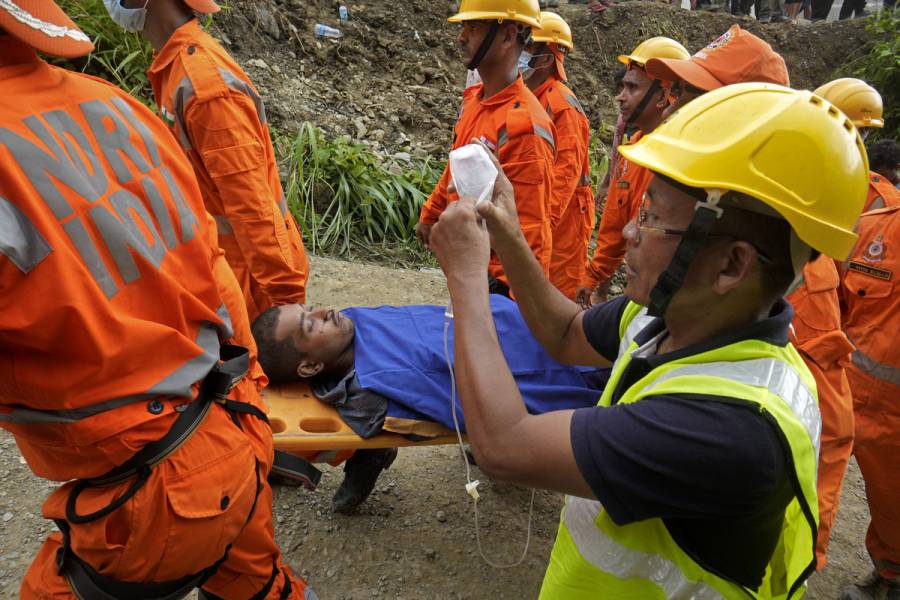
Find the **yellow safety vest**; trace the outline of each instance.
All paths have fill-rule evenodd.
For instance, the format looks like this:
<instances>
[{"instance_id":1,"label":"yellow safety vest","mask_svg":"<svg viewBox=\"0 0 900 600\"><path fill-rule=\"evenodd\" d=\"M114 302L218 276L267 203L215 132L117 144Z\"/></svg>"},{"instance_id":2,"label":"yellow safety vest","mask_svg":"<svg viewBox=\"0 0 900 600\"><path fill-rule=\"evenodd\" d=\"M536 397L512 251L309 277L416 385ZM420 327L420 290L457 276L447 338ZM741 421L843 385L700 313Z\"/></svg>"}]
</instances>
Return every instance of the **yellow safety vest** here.
<instances>
[{"instance_id":1,"label":"yellow safety vest","mask_svg":"<svg viewBox=\"0 0 900 600\"><path fill-rule=\"evenodd\" d=\"M814 380L793 346L779 347L760 340L747 340L662 364L628 389L618 403L637 402L646 396L697 393L726 397L755 406L765 417L773 419L791 453L786 459L795 496L786 509L781 535L759 589L753 591L708 571L688 555L671 537L662 519L654 518L621 526L615 525L599 501L567 496L558 532L539 600L563 600L744 599L748 598L773 599L800 598L805 591L805 580L814 568L818 508L816 491L817 461L821 424ZM641 306L629 302L620 321L620 354L598 406L608 407L617 384L638 347L633 338L653 320Z\"/></svg>"}]
</instances>

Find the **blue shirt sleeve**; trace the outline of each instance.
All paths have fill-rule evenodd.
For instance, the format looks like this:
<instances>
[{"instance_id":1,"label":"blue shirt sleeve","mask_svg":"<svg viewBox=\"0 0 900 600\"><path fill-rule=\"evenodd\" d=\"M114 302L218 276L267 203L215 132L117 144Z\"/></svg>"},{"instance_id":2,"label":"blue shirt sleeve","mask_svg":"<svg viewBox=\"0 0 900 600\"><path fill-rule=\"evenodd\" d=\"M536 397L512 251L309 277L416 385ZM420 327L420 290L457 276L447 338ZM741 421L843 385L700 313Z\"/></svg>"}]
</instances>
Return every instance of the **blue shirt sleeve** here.
<instances>
[{"instance_id":1,"label":"blue shirt sleeve","mask_svg":"<svg viewBox=\"0 0 900 600\"><path fill-rule=\"evenodd\" d=\"M583 476L614 522L622 525L650 518L732 519L750 516L779 488L786 476L786 463L781 443L771 425L749 406L737 405L714 396L651 396L634 403L578 409L571 420L571 435L575 459Z\"/></svg>"},{"instance_id":2,"label":"blue shirt sleeve","mask_svg":"<svg viewBox=\"0 0 900 600\"><path fill-rule=\"evenodd\" d=\"M593 348L602 356L611 362L616 360L620 343L619 326L622 316L628 303L628 298L623 295L607 302L597 305L586 311L583 317L582 324L586 338Z\"/></svg>"}]
</instances>

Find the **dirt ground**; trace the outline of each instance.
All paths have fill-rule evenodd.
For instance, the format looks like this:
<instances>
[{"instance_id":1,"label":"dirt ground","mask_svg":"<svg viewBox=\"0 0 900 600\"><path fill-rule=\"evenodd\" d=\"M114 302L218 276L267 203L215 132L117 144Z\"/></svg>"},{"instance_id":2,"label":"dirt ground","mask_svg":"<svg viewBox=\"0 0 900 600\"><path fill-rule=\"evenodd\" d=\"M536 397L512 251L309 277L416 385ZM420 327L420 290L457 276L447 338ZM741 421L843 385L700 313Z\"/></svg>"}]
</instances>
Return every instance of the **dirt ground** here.
<instances>
[{"instance_id":1,"label":"dirt ground","mask_svg":"<svg viewBox=\"0 0 900 600\"><path fill-rule=\"evenodd\" d=\"M365 0L229 0L229 9L216 16L211 30L240 61L265 97L268 112L277 129L290 133L301 121L310 121L333 135L345 135L387 152L446 157L466 72L456 52L456 26L445 21L458 4L457 0ZM737 19L728 14L689 11L660 2L626 1L598 16L591 16L583 5L562 4L557 10L572 25L576 48L566 64L570 82L585 108L594 128L615 123L617 108L611 96L611 79L620 53L631 51L642 39L664 34L680 41L692 52L701 49L736 22L770 42L786 59L794 87L813 88L843 73L850 59L867 49L869 40L862 20L797 25L789 23L761 24L749 17ZM316 22L340 28L345 36L339 39L316 38L313 31ZM342 24L338 18L338 6L347 5L351 20Z\"/></svg>"},{"instance_id":2,"label":"dirt ground","mask_svg":"<svg viewBox=\"0 0 900 600\"><path fill-rule=\"evenodd\" d=\"M326 467L319 489L313 493L290 487L275 488L276 535L290 565L309 579L322 600L359 600L369 598L390 598L398 600L463 599L528 599L536 597L555 534L562 497L545 491L536 493L530 546L523 564L511 569L495 569L484 563L477 549L470 501L463 488L466 477L456 446L403 449L397 461L381 478L373 495L354 516L332 515L329 500L342 479L342 471ZM40 517L40 503L54 485L33 477L22 460L11 436L0 432L0 598L17 598L20 579L52 525ZM447 302L446 290L440 273L403 270L316 257L312 258L311 302L335 306ZM854 463L845 482L842 507L831 544L829 566L811 579L809 599L834 600L843 586L867 573L869 566L863 543L868 517L863 484ZM516 562L525 544L529 492L522 488L483 481L480 509L484 551L494 563Z\"/></svg>"}]
</instances>

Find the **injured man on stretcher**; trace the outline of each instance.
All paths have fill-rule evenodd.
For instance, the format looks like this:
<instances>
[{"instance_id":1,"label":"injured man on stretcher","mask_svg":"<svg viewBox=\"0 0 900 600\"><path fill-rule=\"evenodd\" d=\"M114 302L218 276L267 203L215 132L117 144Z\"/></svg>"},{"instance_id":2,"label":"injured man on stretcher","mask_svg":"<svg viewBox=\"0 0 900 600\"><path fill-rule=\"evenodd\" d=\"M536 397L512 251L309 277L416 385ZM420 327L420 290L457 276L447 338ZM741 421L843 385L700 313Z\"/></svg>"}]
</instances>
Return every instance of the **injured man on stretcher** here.
<instances>
[{"instance_id":1,"label":"injured man on stretcher","mask_svg":"<svg viewBox=\"0 0 900 600\"><path fill-rule=\"evenodd\" d=\"M342 311L294 304L271 308L258 317L252 328L259 352L259 360L272 385L307 378L314 394L322 401L334 406L343 421L360 437L369 438L386 430L422 439L439 435L454 427L451 409L451 379L444 348L445 307L433 305L354 307ZM561 365L553 360L533 337L514 302L502 296L491 295L491 305L499 342L529 411L535 413L592 406L597 403L609 374L608 370ZM446 345L453 363L453 329L451 321ZM461 429L465 431L464 416L458 398L455 403Z\"/></svg>"}]
</instances>

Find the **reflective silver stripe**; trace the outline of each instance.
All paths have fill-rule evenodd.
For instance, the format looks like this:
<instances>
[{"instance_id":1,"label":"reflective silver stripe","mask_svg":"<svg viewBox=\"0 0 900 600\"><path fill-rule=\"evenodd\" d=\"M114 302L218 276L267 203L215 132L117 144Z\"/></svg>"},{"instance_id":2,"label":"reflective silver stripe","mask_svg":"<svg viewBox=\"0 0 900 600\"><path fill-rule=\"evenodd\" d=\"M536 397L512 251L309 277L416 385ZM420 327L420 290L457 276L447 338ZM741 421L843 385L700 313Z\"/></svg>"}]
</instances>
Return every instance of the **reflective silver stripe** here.
<instances>
[{"instance_id":1,"label":"reflective silver stripe","mask_svg":"<svg viewBox=\"0 0 900 600\"><path fill-rule=\"evenodd\" d=\"M278 203L282 216L286 218L288 210L287 199L283 191Z\"/></svg>"},{"instance_id":2,"label":"reflective silver stripe","mask_svg":"<svg viewBox=\"0 0 900 600\"><path fill-rule=\"evenodd\" d=\"M219 326L208 322L202 325L194 342L204 350L201 354L189 360L143 393L114 399L75 409L59 410L39 410L20 408L15 408L9 413L0 413L0 421L22 424L68 424L151 397L170 396L192 398L192 385L205 377L219 359Z\"/></svg>"},{"instance_id":3,"label":"reflective silver stripe","mask_svg":"<svg viewBox=\"0 0 900 600\"><path fill-rule=\"evenodd\" d=\"M555 141L551 132L537 125L534 125L533 128L535 135L539 136L549 143L549 144L555 153Z\"/></svg>"},{"instance_id":4,"label":"reflective silver stripe","mask_svg":"<svg viewBox=\"0 0 900 600\"><path fill-rule=\"evenodd\" d=\"M508 129L504 126L499 130L498 135L497 149L499 149L508 142Z\"/></svg>"},{"instance_id":5,"label":"reflective silver stripe","mask_svg":"<svg viewBox=\"0 0 900 600\"><path fill-rule=\"evenodd\" d=\"M0 195L0 253L8 257L22 272L27 274L50 254L52 249L46 240L39 232L33 223L14 205Z\"/></svg>"},{"instance_id":6,"label":"reflective silver stripe","mask_svg":"<svg viewBox=\"0 0 900 600\"><path fill-rule=\"evenodd\" d=\"M744 385L765 388L778 397L788 406L807 431L818 457L820 444L821 420L815 394L803 383L797 371L786 362L770 358L763 358L743 361L728 361L696 364L680 366L658 377L642 391L650 391L663 382L679 377L688 376L703 376L720 378Z\"/></svg>"},{"instance_id":7,"label":"reflective silver stripe","mask_svg":"<svg viewBox=\"0 0 900 600\"><path fill-rule=\"evenodd\" d=\"M877 379L893 385L900 386L900 369L876 361L858 349L856 349L851 356L852 363L863 372Z\"/></svg>"},{"instance_id":8,"label":"reflective silver stripe","mask_svg":"<svg viewBox=\"0 0 900 600\"><path fill-rule=\"evenodd\" d=\"M566 101L582 115L587 116L581 104L574 95L564 94Z\"/></svg>"},{"instance_id":9,"label":"reflective silver stripe","mask_svg":"<svg viewBox=\"0 0 900 600\"><path fill-rule=\"evenodd\" d=\"M217 316L222 320L223 324L220 330L224 339L230 338L234 335L233 324L226 305L223 302L216 311Z\"/></svg>"},{"instance_id":10,"label":"reflective silver stripe","mask_svg":"<svg viewBox=\"0 0 900 600\"><path fill-rule=\"evenodd\" d=\"M628 348L636 335L650 324L655 318L648 315L646 306L634 317L627 327L625 333L620 341L619 354L619 359L627 352Z\"/></svg>"},{"instance_id":11,"label":"reflective silver stripe","mask_svg":"<svg viewBox=\"0 0 900 600\"><path fill-rule=\"evenodd\" d=\"M578 187L582 187L589 186L592 184L591 178L587 175L582 175L579 181L578 186Z\"/></svg>"},{"instance_id":12,"label":"reflective silver stripe","mask_svg":"<svg viewBox=\"0 0 900 600\"><path fill-rule=\"evenodd\" d=\"M216 223L217 228L219 235L233 235L234 231L232 226L228 218L223 215L212 215Z\"/></svg>"},{"instance_id":13,"label":"reflective silver stripe","mask_svg":"<svg viewBox=\"0 0 900 600\"><path fill-rule=\"evenodd\" d=\"M677 564L655 553L648 553L628 548L608 537L595 523L603 506L595 500L567 496L563 514L563 520L580 554L587 562L604 572L623 580L635 578L650 581L661 589L667 599L725 600L719 592L705 583L688 580Z\"/></svg>"},{"instance_id":14,"label":"reflective silver stripe","mask_svg":"<svg viewBox=\"0 0 900 600\"><path fill-rule=\"evenodd\" d=\"M19 22L52 38L67 37L76 41L90 43L90 38L81 31L52 23L40 19L21 7L11 0L0 0L0 9L4 10Z\"/></svg>"},{"instance_id":15,"label":"reflective silver stripe","mask_svg":"<svg viewBox=\"0 0 900 600\"><path fill-rule=\"evenodd\" d=\"M176 125L177 134L182 147L186 150L193 148L187 135L184 113L186 107L188 103L196 94L192 83L189 77L185 76L176 87L172 96L173 115Z\"/></svg>"},{"instance_id":16,"label":"reflective silver stripe","mask_svg":"<svg viewBox=\"0 0 900 600\"><path fill-rule=\"evenodd\" d=\"M255 89L245 81L237 77L229 71L219 67L219 72L225 82L229 87L246 95L254 102L260 123L265 124L267 121L266 111L262 99Z\"/></svg>"}]
</instances>

